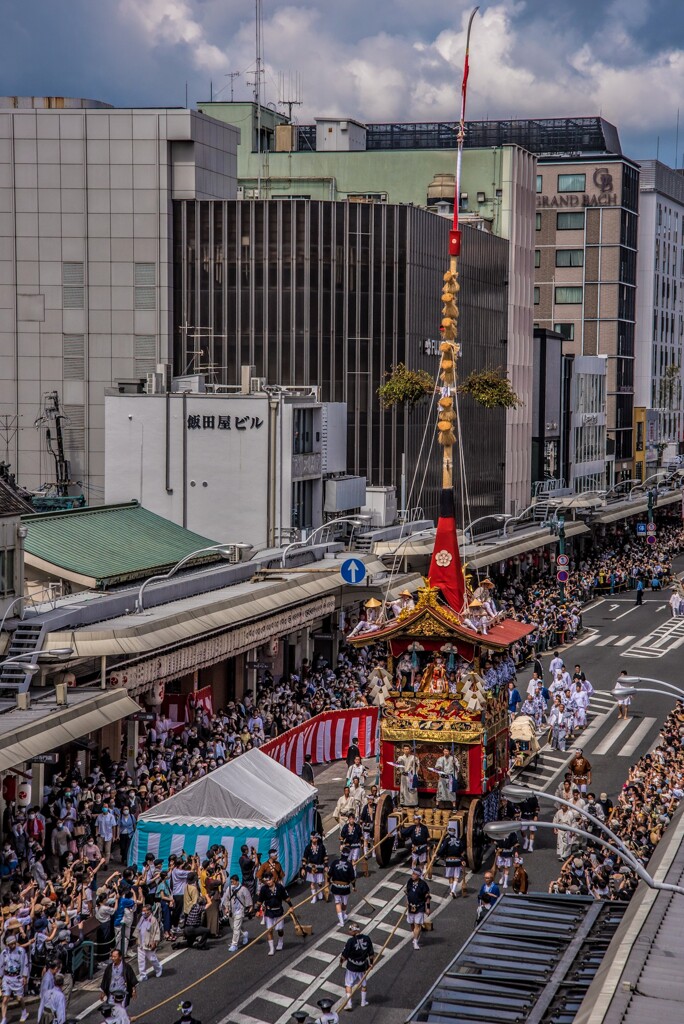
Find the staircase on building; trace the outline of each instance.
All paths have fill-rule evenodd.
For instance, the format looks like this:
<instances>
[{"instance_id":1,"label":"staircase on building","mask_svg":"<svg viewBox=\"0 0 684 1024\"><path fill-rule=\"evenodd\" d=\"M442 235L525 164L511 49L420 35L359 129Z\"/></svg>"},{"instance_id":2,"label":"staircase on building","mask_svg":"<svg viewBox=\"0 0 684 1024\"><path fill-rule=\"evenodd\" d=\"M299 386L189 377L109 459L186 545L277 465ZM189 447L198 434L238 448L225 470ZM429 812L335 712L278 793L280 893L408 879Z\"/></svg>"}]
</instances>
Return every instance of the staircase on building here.
<instances>
[{"instance_id":1,"label":"staircase on building","mask_svg":"<svg viewBox=\"0 0 684 1024\"><path fill-rule=\"evenodd\" d=\"M5 653L5 661L0 664L0 692L10 690L16 693L28 692L33 674L26 672L20 663L6 664L10 659L25 655L39 654L42 649L44 629L42 625L29 625L21 624L11 635L9 645ZM30 663L30 659L26 657L26 664Z\"/></svg>"}]
</instances>

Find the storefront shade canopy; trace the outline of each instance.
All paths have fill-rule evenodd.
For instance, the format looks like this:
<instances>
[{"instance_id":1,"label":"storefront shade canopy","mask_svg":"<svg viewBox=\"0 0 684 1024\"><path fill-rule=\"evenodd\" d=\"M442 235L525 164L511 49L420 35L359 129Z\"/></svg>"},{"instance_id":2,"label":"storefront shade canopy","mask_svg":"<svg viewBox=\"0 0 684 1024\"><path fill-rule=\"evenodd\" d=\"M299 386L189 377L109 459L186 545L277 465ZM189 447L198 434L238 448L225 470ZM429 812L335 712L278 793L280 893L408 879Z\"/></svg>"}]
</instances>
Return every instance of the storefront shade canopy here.
<instances>
[{"instance_id":1,"label":"storefront shade canopy","mask_svg":"<svg viewBox=\"0 0 684 1024\"><path fill-rule=\"evenodd\" d=\"M141 815L131 849L130 862L140 866L148 852L166 861L171 854L196 854L203 858L210 847L216 845L226 848L229 872L238 872L240 847L244 844L255 849L265 861L271 848L276 848L288 882L296 874L314 821L317 790L267 755L254 749L227 763Z\"/></svg>"}]
</instances>

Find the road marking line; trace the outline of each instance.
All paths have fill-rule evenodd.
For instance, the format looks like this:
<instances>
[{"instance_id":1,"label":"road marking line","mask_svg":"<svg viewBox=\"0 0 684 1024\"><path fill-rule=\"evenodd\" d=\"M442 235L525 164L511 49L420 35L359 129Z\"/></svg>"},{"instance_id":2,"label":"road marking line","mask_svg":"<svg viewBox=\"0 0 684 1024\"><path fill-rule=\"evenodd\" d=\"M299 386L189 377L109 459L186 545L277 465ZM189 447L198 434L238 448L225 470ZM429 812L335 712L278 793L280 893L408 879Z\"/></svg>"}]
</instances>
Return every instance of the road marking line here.
<instances>
[{"instance_id":1,"label":"road marking line","mask_svg":"<svg viewBox=\"0 0 684 1024\"><path fill-rule=\"evenodd\" d=\"M598 634L597 631L590 636L579 641L574 645L577 647L585 646L594 642Z\"/></svg>"},{"instance_id":2,"label":"road marking line","mask_svg":"<svg viewBox=\"0 0 684 1024\"><path fill-rule=\"evenodd\" d=\"M628 742L618 751L618 756L631 756L636 750L641 742L650 731L653 726L656 722L656 718L646 717L639 725L632 735Z\"/></svg>"},{"instance_id":3,"label":"road marking line","mask_svg":"<svg viewBox=\"0 0 684 1024\"><path fill-rule=\"evenodd\" d=\"M623 617L627 615L632 613L639 606L635 604L627 611L617 616L616 617L614 621L617 621Z\"/></svg>"},{"instance_id":4,"label":"road marking line","mask_svg":"<svg viewBox=\"0 0 684 1024\"><path fill-rule=\"evenodd\" d=\"M264 988L260 988L257 997L274 1003L280 1006L287 1007L291 1004L292 1000L291 998Z\"/></svg>"},{"instance_id":5,"label":"road marking line","mask_svg":"<svg viewBox=\"0 0 684 1024\"><path fill-rule=\"evenodd\" d=\"M393 882L383 882L384 887L393 890L397 891L403 888L400 884Z\"/></svg>"},{"instance_id":6,"label":"road marking line","mask_svg":"<svg viewBox=\"0 0 684 1024\"><path fill-rule=\"evenodd\" d=\"M305 972L290 968L288 971L288 976L293 979L307 985L315 980L316 976Z\"/></svg>"},{"instance_id":7,"label":"road marking line","mask_svg":"<svg viewBox=\"0 0 684 1024\"><path fill-rule=\"evenodd\" d=\"M315 948L313 948L307 951L307 956L309 956L322 961L327 964L331 963L336 958L334 955L330 954L323 950Z\"/></svg>"},{"instance_id":8,"label":"road marking line","mask_svg":"<svg viewBox=\"0 0 684 1024\"><path fill-rule=\"evenodd\" d=\"M234 1010L231 1017L231 1021L235 1024L267 1024L261 1019L253 1017Z\"/></svg>"},{"instance_id":9,"label":"road marking line","mask_svg":"<svg viewBox=\"0 0 684 1024\"><path fill-rule=\"evenodd\" d=\"M623 731L630 725L630 719L620 719L598 746L593 749L592 754L595 756L601 756L605 755L619 738Z\"/></svg>"},{"instance_id":10,"label":"road marking line","mask_svg":"<svg viewBox=\"0 0 684 1024\"><path fill-rule=\"evenodd\" d=\"M617 640L614 646L623 646L634 640L637 637L634 635L627 635Z\"/></svg>"},{"instance_id":11,"label":"road marking line","mask_svg":"<svg viewBox=\"0 0 684 1024\"><path fill-rule=\"evenodd\" d=\"M667 604L663 604L656 609L657 612L659 612L667 608Z\"/></svg>"},{"instance_id":12,"label":"road marking line","mask_svg":"<svg viewBox=\"0 0 684 1024\"><path fill-rule=\"evenodd\" d=\"M379 930L390 933L394 931L394 934L399 936L402 938L409 938L412 936L412 932L408 929L396 928L389 922L382 922L376 926L376 930ZM404 907L400 908L403 912Z\"/></svg>"},{"instance_id":13,"label":"road marking line","mask_svg":"<svg viewBox=\"0 0 684 1024\"><path fill-rule=\"evenodd\" d=\"M320 988L339 998L345 997L346 992L344 987L327 980L321 984Z\"/></svg>"}]
</instances>

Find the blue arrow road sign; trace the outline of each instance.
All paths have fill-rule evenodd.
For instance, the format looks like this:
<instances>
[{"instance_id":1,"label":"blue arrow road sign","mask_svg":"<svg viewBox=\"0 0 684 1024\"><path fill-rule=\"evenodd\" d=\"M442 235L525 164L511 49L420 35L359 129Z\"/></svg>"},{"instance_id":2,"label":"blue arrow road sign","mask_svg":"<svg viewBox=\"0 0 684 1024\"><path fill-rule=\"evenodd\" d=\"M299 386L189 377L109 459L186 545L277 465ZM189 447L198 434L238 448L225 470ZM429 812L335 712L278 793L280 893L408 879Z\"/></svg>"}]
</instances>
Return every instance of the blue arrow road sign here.
<instances>
[{"instance_id":1,"label":"blue arrow road sign","mask_svg":"<svg viewBox=\"0 0 684 1024\"><path fill-rule=\"evenodd\" d=\"M361 560L354 558L348 558L341 563L340 570L340 574L344 582L348 584L357 584L362 582L366 575L366 569L365 565Z\"/></svg>"}]
</instances>

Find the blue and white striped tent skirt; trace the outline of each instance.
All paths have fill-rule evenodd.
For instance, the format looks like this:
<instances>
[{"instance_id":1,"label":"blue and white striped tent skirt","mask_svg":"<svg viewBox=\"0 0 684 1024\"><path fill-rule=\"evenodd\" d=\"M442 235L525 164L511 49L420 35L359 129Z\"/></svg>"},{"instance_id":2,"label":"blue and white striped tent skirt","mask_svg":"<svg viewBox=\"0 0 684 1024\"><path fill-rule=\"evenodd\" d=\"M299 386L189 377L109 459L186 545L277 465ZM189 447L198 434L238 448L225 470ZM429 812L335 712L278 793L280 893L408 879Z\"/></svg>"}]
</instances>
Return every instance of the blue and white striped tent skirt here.
<instances>
[{"instance_id":1,"label":"blue and white striped tent skirt","mask_svg":"<svg viewBox=\"0 0 684 1024\"><path fill-rule=\"evenodd\" d=\"M315 808L313 802L299 810L291 817L281 822L275 827L257 827L254 821L225 821L209 818L195 819L192 824L176 818L140 819L130 848L129 864L141 867L147 854L152 853L166 865L171 854L199 855L201 861L205 857L209 848L215 845L223 846L227 850L228 872L240 875L239 864L242 844L253 848L261 855L262 862L266 860L270 849L277 846L279 860L284 869L286 884L295 877L300 867L304 849L308 842L314 822Z\"/></svg>"}]
</instances>

